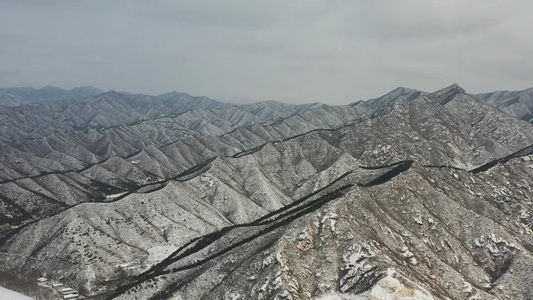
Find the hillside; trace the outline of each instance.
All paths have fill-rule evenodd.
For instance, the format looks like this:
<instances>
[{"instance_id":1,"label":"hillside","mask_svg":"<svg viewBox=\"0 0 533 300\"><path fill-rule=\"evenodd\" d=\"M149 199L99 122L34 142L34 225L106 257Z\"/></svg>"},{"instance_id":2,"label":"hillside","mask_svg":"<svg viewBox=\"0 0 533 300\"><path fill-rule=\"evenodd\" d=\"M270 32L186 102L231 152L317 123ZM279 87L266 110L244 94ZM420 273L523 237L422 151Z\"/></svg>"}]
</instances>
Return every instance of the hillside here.
<instances>
[{"instance_id":1,"label":"hillside","mask_svg":"<svg viewBox=\"0 0 533 300\"><path fill-rule=\"evenodd\" d=\"M4 270L31 278L45 276L72 285L84 295L100 299L363 299L373 296L412 299L530 299L533 261L533 126L522 117L501 111L495 96L470 95L456 84L430 94L401 87L379 98L343 106L319 104L292 105L269 101L243 105L228 104L180 93L150 96L110 92L76 101L62 101L30 106L17 106L2 112L0 179L0 263Z\"/></svg>"}]
</instances>

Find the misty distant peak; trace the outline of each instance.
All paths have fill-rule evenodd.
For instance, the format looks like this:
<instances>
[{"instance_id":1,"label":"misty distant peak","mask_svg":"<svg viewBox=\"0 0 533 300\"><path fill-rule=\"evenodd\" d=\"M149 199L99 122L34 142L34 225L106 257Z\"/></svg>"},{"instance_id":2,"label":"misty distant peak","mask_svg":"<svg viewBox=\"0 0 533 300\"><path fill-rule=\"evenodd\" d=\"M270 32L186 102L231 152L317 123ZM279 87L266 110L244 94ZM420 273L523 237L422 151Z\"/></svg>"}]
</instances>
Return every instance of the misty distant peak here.
<instances>
[{"instance_id":1,"label":"misty distant peak","mask_svg":"<svg viewBox=\"0 0 533 300\"><path fill-rule=\"evenodd\" d=\"M7 106L17 106L25 104L33 105L45 103L62 100L79 100L93 96L96 96L103 93L103 91L91 86L86 86L78 87L68 90L61 88L48 85L38 89L26 87L18 88L0 88L0 105Z\"/></svg>"},{"instance_id":2,"label":"misty distant peak","mask_svg":"<svg viewBox=\"0 0 533 300\"><path fill-rule=\"evenodd\" d=\"M432 93L433 95L442 94L454 93L457 94L466 94L466 92L459 84L455 83L452 84L442 89Z\"/></svg>"}]
</instances>

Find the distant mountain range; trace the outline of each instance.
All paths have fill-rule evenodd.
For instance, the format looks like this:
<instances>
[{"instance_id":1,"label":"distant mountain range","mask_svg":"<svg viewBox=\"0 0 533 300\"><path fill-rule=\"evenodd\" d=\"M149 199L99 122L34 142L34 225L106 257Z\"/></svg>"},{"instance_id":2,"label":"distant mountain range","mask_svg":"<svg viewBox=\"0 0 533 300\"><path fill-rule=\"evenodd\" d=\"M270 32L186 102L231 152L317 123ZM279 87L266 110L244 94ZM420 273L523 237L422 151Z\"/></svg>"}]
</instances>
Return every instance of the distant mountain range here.
<instances>
[{"instance_id":1,"label":"distant mountain range","mask_svg":"<svg viewBox=\"0 0 533 300\"><path fill-rule=\"evenodd\" d=\"M15 88L0 88L0 106L17 106L25 104L32 105L40 104L60 100L78 100L92 96L96 96L104 92L92 86L77 87L70 90L65 90L61 88L50 86L46 86L40 89L36 89L27 87Z\"/></svg>"},{"instance_id":2,"label":"distant mountain range","mask_svg":"<svg viewBox=\"0 0 533 300\"><path fill-rule=\"evenodd\" d=\"M477 97L484 100L489 104L507 113L520 119L533 123L533 88L532 88L521 91L517 91L513 92L509 91L500 91L474 95Z\"/></svg>"},{"instance_id":3,"label":"distant mountain range","mask_svg":"<svg viewBox=\"0 0 533 300\"><path fill-rule=\"evenodd\" d=\"M64 100L81 100L93 96L97 96L105 92L92 86L77 87L70 90L66 90L58 87L46 86L40 89L26 87L16 88L0 88L0 106L19 106L24 104L33 105L42 104L55 101ZM520 91L499 91L472 95L505 112L520 119L533 123L533 88ZM371 107L373 102L382 105L385 101L382 97L392 97L389 101L396 101L394 95L408 89L401 87L392 92L372 101L368 101ZM406 97L414 97L428 93L414 90L410 90L413 92ZM159 96L161 98L168 98L172 95L178 94L187 95L182 93L173 92ZM119 94L135 96L136 95L125 92ZM360 104L361 100L350 105L353 106Z\"/></svg>"},{"instance_id":4,"label":"distant mountain range","mask_svg":"<svg viewBox=\"0 0 533 300\"><path fill-rule=\"evenodd\" d=\"M238 105L176 92L155 96L108 92L79 99L3 107L0 114L0 270L34 279L43 276L66 283L94 299L395 299L531 299L533 295L533 159L532 90L471 95L455 84L431 93L400 87L381 97L338 107L319 103L295 105L271 101Z\"/></svg>"}]
</instances>

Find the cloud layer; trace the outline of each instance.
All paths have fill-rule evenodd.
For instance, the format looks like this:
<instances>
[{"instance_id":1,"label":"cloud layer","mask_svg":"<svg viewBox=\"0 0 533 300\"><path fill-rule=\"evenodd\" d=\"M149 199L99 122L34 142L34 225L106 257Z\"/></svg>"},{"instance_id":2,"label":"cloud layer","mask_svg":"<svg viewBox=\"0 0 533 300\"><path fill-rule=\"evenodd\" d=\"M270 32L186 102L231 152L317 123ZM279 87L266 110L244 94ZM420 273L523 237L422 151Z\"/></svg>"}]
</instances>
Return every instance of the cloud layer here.
<instances>
[{"instance_id":1,"label":"cloud layer","mask_svg":"<svg viewBox=\"0 0 533 300\"><path fill-rule=\"evenodd\" d=\"M533 2L494 0L449 1L417 0L375 1L227 1L14 1L0 1L0 82L2 86L29 86L40 87L48 84L69 88L81 85L93 85L103 89L123 90L137 93L158 94L174 90L235 102L248 102L271 99L298 103L315 101L339 104L378 96L400 86L431 91L456 82L470 92L480 92L501 89L519 90L533 86L533 37L529 13L533 7Z\"/></svg>"}]
</instances>

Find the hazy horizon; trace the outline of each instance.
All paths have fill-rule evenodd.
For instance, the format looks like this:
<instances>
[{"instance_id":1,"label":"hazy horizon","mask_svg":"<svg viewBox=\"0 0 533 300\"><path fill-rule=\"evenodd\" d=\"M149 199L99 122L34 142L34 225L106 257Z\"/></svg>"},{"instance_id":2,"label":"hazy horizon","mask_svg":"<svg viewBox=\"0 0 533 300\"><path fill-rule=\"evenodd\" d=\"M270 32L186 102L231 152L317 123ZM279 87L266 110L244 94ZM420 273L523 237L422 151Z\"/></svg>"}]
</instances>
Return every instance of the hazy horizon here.
<instances>
[{"instance_id":1,"label":"hazy horizon","mask_svg":"<svg viewBox=\"0 0 533 300\"><path fill-rule=\"evenodd\" d=\"M150 96L157 96L169 93L177 92L180 93L188 94L195 97L205 97L221 102L227 103L244 104L261 102L266 101L273 101L285 103L282 101L275 99L260 99L255 101L251 101L223 100L217 99L208 95L199 95L188 93L185 91L178 91L174 90L156 94L139 93L135 93L127 91L123 91L112 89L108 90L104 90L97 87L91 85L83 86L77 86L70 88L66 88L54 85L45 85L47 86L39 87L22 86L14 87L0 87L0 89L21 88L31 88L37 90L43 89L47 87L55 88L59 88L65 90L72 90L78 88L90 87L95 88L100 90L104 93L112 92L134 94ZM359 101L365 101L381 97L387 94L392 92L397 89L401 88L405 88L419 91L431 93L448 87L452 85L458 83L454 83L444 86L435 90L427 91L429 90L422 90L411 87L405 87L401 86L394 88L390 90L374 96L367 98L361 99L357 99L352 101L340 103L331 103L328 101L322 101L299 102L294 104L299 104L320 103L338 105L345 105L353 103ZM500 91L511 91L507 89L501 90L493 90L483 91L475 93L470 92L466 90L467 93L472 94L479 94L495 92ZM520 91L529 89L533 87L533 86L527 88L519 90L511 90L514 91ZM458 84L461 88L465 88L462 85ZM286 103L292 103L290 102L284 102Z\"/></svg>"},{"instance_id":2,"label":"hazy horizon","mask_svg":"<svg viewBox=\"0 0 533 300\"><path fill-rule=\"evenodd\" d=\"M342 104L378 97L400 86L426 91L435 91L456 82L471 94L501 90L522 90L533 86L533 75L529 71L533 66L533 37L527 33L531 24L529 13L533 3L525 1L450 1L442 2L415 0L371 2L365 1L309 1L252 3L248 1L201 2L175 1L46 1L27 0L0 2L0 38L4 46L0 50L0 84L5 87L26 86L37 88L50 85L66 89L90 85L100 89L155 95L175 91L204 96L226 102L244 103L271 100L292 103L316 102Z\"/></svg>"}]
</instances>

